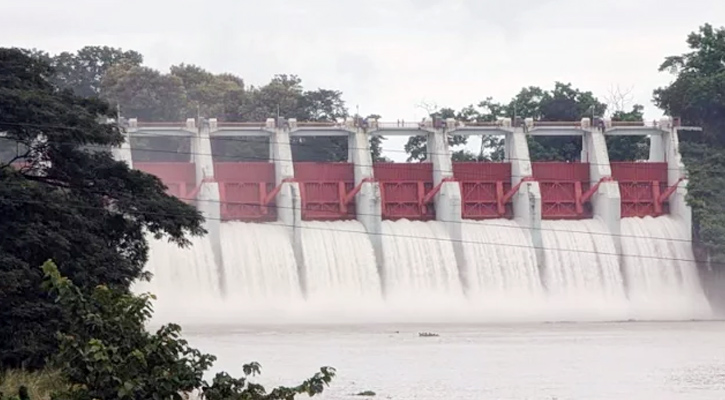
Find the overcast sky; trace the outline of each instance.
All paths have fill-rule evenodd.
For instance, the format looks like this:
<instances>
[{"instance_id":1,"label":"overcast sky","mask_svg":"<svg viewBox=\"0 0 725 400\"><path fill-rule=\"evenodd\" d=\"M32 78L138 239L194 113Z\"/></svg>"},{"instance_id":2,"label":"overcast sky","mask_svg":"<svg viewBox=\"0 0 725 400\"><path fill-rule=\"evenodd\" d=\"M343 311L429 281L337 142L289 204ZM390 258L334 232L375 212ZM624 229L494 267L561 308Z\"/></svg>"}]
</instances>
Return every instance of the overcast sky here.
<instances>
[{"instance_id":1,"label":"overcast sky","mask_svg":"<svg viewBox=\"0 0 725 400\"><path fill-rule=\"evenodd\" d=\"M320 87L342 90L352 111L381 114L385 120L418 120L426 114L418 105L423 102L457 108L491 97L508 101L522 86L535 85L550 88L557 79L594 92L603 99L613 86L631 91L634 101L645 105L648 120L662 115L650 102L652 90L670 81L671 77L656 70L665 56L686 51L685 36L705 22L725 26L725 0L373 0L361 1L339 0L254 1L242 0L0 0L0 46L36 47L53 53L93 45L107 45L140 51L149 66L165 70L174 63L194 63L214 72L229 72L242 76L248 84L265 84L274 73L298 74L308 89ZM386 148L402 149L402 138L386 142ZM389 153L395 159L405 158L403 154Z\"/></svg>"}]
</instances>

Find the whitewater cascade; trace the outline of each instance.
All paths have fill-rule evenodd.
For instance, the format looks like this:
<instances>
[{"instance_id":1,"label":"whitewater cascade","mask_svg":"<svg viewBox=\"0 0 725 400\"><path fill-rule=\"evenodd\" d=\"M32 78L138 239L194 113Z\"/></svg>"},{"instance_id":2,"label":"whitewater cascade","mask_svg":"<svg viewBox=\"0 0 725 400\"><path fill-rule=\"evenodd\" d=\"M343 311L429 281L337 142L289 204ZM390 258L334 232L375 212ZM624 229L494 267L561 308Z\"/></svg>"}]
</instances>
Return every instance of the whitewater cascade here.
<instances>
[{"instance_id":1,"label":"whitewater cascade","mask_svg":"<svg viewBox=\"0 0 725 400\"><path fill-rule=\"evenodd\" d=\"M622 220L621 257L616 252L615 239L600 220L542 221L543 249L535 249L528 230L511 220L463 221L461 246L455 247L444 223L402 220L382 222L382 261L379 265L369 236L359 221L303 222L294 233L299 239L298 255L293 244L293 230L275 223L224 222L221 226L221 265L217 265L209 238L190 238L192 245L184 249L165 240L149 238L151 249L146 269L154 275L151 282L137 282L132 290L157 294L155 322L178 322L187 325L298 322L486 322L512 320L596 320L709 318L709 305L701 287L688 236L681 221L668 216L655 218L626 218ZM537 250L544 255L537 266Z\"/></svg>"},{"instance_id":2,"label":"whitewater cascade","mask_svg":"<svg viewBox=\"0 0 725 400\"><path fill-rule=\"evenodd\" d=\"M339 318L348 314L352 311L359 312L366 310L374 312L382 310L383 305L382 290L373 247L369 239L367 232L359 221L336 221L332 222L310 221L303 222L300 228L302 249L304 261L304 283L307 301L310 306L319 310L336 310Z\"/></svg>"},{"instance_id":3,"label":"whitewater cascade","mask_svg":"<svg viewBox=\"0 0 725 400\"><path fill-rule=\"evenodd\" d=\"M286 317L294 310L295 306L300 306L303 298L299 282L298 268L289 232L286 227L276 224L269 224L234 222L221 223L221 241L223 264L223 277L226 289L225 308L232 313L255 319L261 318Z\"/></svg>"},{"instance_id":4,"label":"whitewater cascade","mask_svg":"<svg viewBox=\"0 0 725 400\"><path fill-rule=\"evenodd\" d=\"M154 306L155 311L154 320L163 323L169 322L192 323L203 321L207 321L206 316L223 306L223 300L221 296L219 273L215 262L210 240L206 237L190 237L191 246L179 248L177 244L169 242L165 239L154 239L151 235L147 235L150 247L148 263L145 270L154 275L150 282L136 282L132 289L136 293L150 292L157 296Z\"/></svg>"},{"instance_id":5,"label":"whitewater cascade","mask_svg":"<svg viewBox=\"0 0 725 400\"><path fill-rule=\"evenodd\" d=\"M407 311L433 314L459 311L463 305L464 297L452 241L443 223L434 221L428 222L403 220L382 222L384 270L382 279L387 303L397 311Z\"/></svg>"},{"instance_id":6,"label":"whitewater cascade","mask_svg":"<svg viewBox=\"0 0 725 400\"><path fill-rule=\"evenodd\" d=\"M503 219L485 221L464 221L462 225L465 268L463 279L473 306L497 313L493 317L500 318L510 316L520 318L525 314L533 316L540 315L544 294L537 265L535 252L528 229L524 229L515 221Z\"/></svg>"},{"instance_id":7,"label":"whitewater cascade","mask_svg":"<svg viewBox=\"0 0 725 400\"><path fill-rule=\"evenodd\" d=\"M544 262L543 281L548 293L551 310L564 318L589 319L616 318L629 318L629 306L624 287L624 281L620 268L616 248L612 237L601 220L595 218L590 220L565 221L542 221L541 230L544 252Z\"/></svg>"},{"instance_id":8,"label":"whitewater cascade","mask_svg":"<svg viewBox=\"0 0 725 400\"><path fill-rule=\"evenodd\" d=\"M621 224L623 261L629 296L637 318L696 318L709 316L710 308L701 286L689 236L689 232L681 221L670 216L661 217L623 218Z\"/></svg>"}]
</instances>

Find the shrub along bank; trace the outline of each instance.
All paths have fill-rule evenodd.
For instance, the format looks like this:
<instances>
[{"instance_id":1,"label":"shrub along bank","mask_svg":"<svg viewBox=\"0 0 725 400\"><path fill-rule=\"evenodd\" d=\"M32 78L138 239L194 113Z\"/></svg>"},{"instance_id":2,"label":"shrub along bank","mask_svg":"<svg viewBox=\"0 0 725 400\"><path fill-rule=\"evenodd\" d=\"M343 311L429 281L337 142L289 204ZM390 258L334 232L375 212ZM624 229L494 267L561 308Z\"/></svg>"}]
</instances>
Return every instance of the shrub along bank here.
<instances>
[{"instance_id":1,"label":"shrub along bank","mask_svg":"<svg viewBox=\"0 0 725 400\"><path fill-rule=\"evenodd\" d=\"M49 261L42 266L44 277L43 288L59 305L64 320L69 322L57 335L59 347L49 360L50 373L40 372L29 374L6 372L2 379L15 381L0 383L3 388L15 389L10 397L0 395L1 400L22 399L92 400L97 399L182 399L184 394L195 393L209 400L287 400L301 394L312 396L321 393L336 374L332 367L324 367L312 377L296 386L275 388L269 391L249 379L261 373L261 366L255 362L243 366L244 377L235 378L224 372L217 373L211 382L204 381L203 374L211 368L216 358L191 347L181 336L181 327L173 324L162 326L154 333L149 332L144 328L152 315L152 294L136 295L100 284L87 296L67 278L62 276L53 262ZM20 381L27 379L30 384L22 387Z\"/></svg>"}]
</instances>

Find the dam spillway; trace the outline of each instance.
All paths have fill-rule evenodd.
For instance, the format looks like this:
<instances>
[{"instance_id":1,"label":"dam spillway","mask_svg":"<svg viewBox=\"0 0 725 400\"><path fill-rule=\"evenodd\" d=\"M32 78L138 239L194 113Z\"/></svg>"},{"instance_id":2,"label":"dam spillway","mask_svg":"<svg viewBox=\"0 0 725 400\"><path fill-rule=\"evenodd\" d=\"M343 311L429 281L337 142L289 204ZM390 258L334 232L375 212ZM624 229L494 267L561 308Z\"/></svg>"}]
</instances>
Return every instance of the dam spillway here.
<instances>
[{"instance_id":1,"label":"dam spillway","mask_svg":"<svg viewBox=\"0 0 725 400\"><path fill-rule=\"evenodd\" d=\"M445 322L659 319L705 318L710 311L699 281L689 235L691 224L675 131L665 123L655 127L609 125L603 132L587 123L557 125L529 122L525 131L508 123L466 126L453 120L441 125L398 126L388 131L381 125L329 124L304 127L293 120L281 128L275 120L252 126L190 120L183 128L168 126L191 138L194 151L188 163L137 163L133 166L161 177L171 193L195 205L206 217L209 236L195 240L192 248L182 249L154 240L148 270L155 275L150 283L139 283L135 289L157 293L159 313L164 317L223 323L426 321ZM422 163L371 163L367 137L374 133L424 135L429 142L429 159ZM502 162L451 163L445 135L496 134L506 138L506 159ZM270 162L215 162L209 146L210 138L253 134L270 136ZM296 135L347 136L350 148L348 162L293 162L288 140ZM525 135L550 134L583 136L582 160L575 162L530 162ZM650 161L609 163L604 134L651 134ZM158 124L146 130L135 121L129 127L128 134L143 134L160 129Z\"/></svg>"}]
</instances>

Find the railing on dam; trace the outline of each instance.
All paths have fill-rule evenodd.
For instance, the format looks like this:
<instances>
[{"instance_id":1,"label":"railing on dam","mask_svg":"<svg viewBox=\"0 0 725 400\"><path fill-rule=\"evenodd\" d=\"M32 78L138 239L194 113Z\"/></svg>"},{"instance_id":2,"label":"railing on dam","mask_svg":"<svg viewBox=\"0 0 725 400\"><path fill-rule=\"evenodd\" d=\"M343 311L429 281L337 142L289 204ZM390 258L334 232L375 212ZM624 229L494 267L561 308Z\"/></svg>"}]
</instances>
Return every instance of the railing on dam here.
<instances>
[{"instance_id":1,"label":"railing on dam","mask_svg":"<svg viewBox=\"0 0 725 400\"><path fill-rule=\"evenodd\" d=\"M382 213L383 219L395 220L404 218L414 220L430 220L435 219L435 208L427 196L433 189L433 163L375 163L373 167L375 179L380 182L380 188L382 204Z\"/></svg>"},{"instance_id":2,"label":"railing on dam","mask_svg":"<svg viewBox=\"0 0 725 400\"><path fill-rule=\"evenodd\" d=\"M542 219L584 219L592 217L592 208L586 193L590 187L590 167L588 163L572 162L532 162L533 176L540 186L542 202Z\"/></svg>"},{"instance_id":3,"label":"railing on dam","mask_svg":"<svg viewBox=\"0 0 725 400\"><path fill-rule=\"evenodd\" d=\"M611 162L612 176L619 185L621 200L621 217L630 217L659 216L669 212L669 208L666 195L668 190L668 165L664 162Z\"/></svg>"},{"instance_id":4,"label":"railing on dam","mask_svg":"<svg viewBox=\"0 0 725 400\"><path fill-rule=\"evenodd\" d=\"M511 163L505 162L500 163L494 162L454 162L453 167L453 173L460 186L462 202L462 217L468 219L513 218L513 211L510 197L506 198L511 189Z\"/></svg>"}]
</instances>

